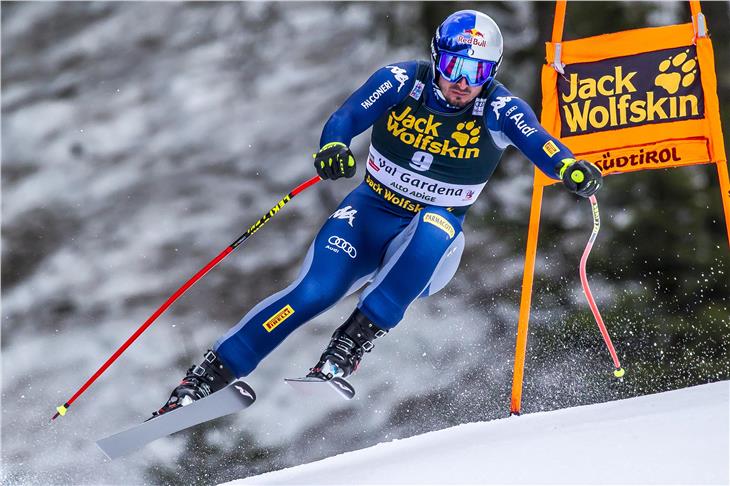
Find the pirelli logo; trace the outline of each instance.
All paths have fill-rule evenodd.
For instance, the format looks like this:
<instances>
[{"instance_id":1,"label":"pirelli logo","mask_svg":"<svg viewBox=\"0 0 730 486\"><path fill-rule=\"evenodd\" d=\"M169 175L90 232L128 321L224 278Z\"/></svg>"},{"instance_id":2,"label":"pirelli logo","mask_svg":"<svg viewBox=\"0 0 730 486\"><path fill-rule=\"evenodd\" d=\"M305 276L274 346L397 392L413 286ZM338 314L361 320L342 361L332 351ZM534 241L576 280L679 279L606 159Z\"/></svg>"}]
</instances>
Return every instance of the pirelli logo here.
<instances>
[{"instance_id":1,"label":"pirelli logo","mask_svg":"<svg viewBox=\"0 0 730 486\"><path fill-rule=\"evenodd\" d=\"M557 153L559 152L559 149L555 143L551 140L550 140L544 144L542 148L545 153L551 158Z\"/></svg>"},{"instance_id":2,"label":"pirelli logo","mask_svg":"<svg viewBox=\"0 0 730 486\"><path fill-rule=\"evenodd\" d=\"M263 327L265 328L267 332L271 332L283 322L291 316L295 311L291 306L287 304L286 306L276 313L273 316L263 323Z\"/></svg>"}]
</instances>

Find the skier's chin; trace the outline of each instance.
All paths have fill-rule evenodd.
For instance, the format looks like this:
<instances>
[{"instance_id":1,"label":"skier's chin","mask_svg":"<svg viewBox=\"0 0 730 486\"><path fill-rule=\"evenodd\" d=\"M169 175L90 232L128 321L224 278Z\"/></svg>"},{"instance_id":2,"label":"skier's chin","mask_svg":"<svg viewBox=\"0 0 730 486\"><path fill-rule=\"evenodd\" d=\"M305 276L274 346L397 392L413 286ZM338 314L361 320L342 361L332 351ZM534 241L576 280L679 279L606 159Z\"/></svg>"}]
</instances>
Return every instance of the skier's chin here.
<instances>
[{"instance_id":1,"label":"skier's chin","mask_svg":"<svg viewBox=\"0 0 730 486\"><path fill-rule=\"evenodd\" d=\"M473 97L468 95L456 94L451 94L451 96L447 98L447 102L448 101L450 105L460 108L464 107L472 101Z\"/></svg>"}]
</instances>

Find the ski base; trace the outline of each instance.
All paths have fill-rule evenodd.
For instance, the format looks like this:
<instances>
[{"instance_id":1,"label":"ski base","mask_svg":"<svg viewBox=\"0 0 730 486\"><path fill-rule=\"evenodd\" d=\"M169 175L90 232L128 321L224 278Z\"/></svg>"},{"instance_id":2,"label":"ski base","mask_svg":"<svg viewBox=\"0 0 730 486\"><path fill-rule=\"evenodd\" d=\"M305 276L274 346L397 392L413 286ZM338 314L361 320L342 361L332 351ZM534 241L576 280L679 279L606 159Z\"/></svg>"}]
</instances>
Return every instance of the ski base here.
<instances>
[{"instance_id":1,"label":"ski base","mask_svg":"<svg viewBox=\"0 0 730 486\"><path fill-rule=\"evenodd\" d=\"M355 397L355 389L350 383L343 378L337 377L328 380L315 377L303 377L301 378L289 378L284 380L292 387L305 393L312 394L327 390L325 394L333 390L340 396L348 401Z\"/></svg>"},{"instance_id":2,"label":"ski base","mask_svg":"<svg viewBox=\"0 0 730 486\"><path fill-rule=\"evenodd\" d=\"M95 442L108 458L112 460L134 451L158 439L208 421L241 411L254 403L256 397L252 388L241 380L237 380L219 391L185 406L156 417L121 432L99 440Z\"/></svg>"}]
</instances>

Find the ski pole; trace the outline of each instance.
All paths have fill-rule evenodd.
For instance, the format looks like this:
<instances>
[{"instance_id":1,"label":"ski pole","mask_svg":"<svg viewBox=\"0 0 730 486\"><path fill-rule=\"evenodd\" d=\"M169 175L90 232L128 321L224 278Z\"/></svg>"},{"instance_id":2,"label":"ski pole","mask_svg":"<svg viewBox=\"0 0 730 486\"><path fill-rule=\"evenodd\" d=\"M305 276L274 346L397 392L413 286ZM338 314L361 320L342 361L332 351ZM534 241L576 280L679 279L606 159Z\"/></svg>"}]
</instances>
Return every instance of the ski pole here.
<instances>
[{"instance_id":1,"label":"ski pole","mask_svg":"<svg viewBox=\"0 0 730 486\"><path fill-rule=\"evenodd\" d=\"M315 176L296 187L255 223L243 234L201 269L164 302L124 343L83 385L67 402L57 408L57 412L51 420L56 419L59 415L64 416L71 404L132 344L166 309L207 273L229 254L256 232L287 204L294 197L321 180L320 176Z\"/></svg>"},{"instance_id":2,"label":"ski pole","mask_svg":"<svg viewBox=\"0 0 730 486\"><path fill-rule=\"evenodd\" d=\"M624 376L625 372L621 366L609 335L596 304L589 286L586 274L586 265L589 254L600 229L600 219L598 206L596 198L593 194L589 199L591 204L593 216L593 229L589 240L583 253L580 263L580 277L583 289L590 307L601 333L610 353L615 367L614 376L620 378Z\"/></svg>"}]
</instances>

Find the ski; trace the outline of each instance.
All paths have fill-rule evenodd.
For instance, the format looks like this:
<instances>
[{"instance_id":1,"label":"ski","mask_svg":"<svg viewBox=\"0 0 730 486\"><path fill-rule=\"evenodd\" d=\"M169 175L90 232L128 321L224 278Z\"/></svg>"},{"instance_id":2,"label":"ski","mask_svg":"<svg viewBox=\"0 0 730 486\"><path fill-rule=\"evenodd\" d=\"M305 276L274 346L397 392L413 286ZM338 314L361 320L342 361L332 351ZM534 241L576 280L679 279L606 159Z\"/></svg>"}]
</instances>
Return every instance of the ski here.
<instances>
[{"instance_id":1,"label":"ski","mask_svg":"<svg viewBox=\"0 0 730 486\"><path fill-rule=\"evenodd\" d=\"M347 400L351 400L355 395L355 389L350 383L343 378L337 377L327 380L322 378L312 377L304 377L300 378L289 378L284 380L292 387L305 393L311 394L316 393L322 390L334 390L338 395Z\"/></svg>"},{"instance_id":2,"label":"ski","mask_svg":"<svg viewBox=\"0 0 730 486\"><path fill-rule=\"evenodd\" d=\"M206 397L189 404L156 417L123 431L97 441L97 445L108 458L112 460L132 452L158 439L208 421L241 411L254 403L256 397L252 388L243 381L239 380Z\"/></svg>"}]
</instances>

